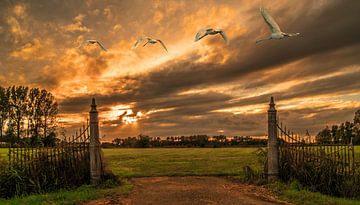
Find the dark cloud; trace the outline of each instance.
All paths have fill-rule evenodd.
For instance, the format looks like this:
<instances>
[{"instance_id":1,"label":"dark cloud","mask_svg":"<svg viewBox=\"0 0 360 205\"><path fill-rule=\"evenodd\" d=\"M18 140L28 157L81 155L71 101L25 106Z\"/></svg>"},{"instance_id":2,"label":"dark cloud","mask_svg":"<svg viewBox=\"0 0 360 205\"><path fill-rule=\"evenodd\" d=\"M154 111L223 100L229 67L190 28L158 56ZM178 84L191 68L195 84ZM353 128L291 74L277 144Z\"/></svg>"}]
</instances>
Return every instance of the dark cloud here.
<instances>
[{"instance_id":1,"label":"dark cloud","mask_svg":"<svg viewBox=\"0 0 360 205\"><path fill-rule=\"evenodd\" d=\"M167 111L152 113L149 118L140 119L137 132L165 135L205 133L216 134L217 130L222 129L229 134L242 134L263 135L266 131L266 113L253 112L248 114L234 114L230 112L215 112L213 111L268 103L269 95L274 95L278 103L304 98L316 98L320 96L332 96L336 97L358 92L360 87L359 81L360 29L358 25L360 1L308 1L294 2L279 0L278 4L268 5L270 12L278 22L284 32L301 32L300 36L278 41L267 41L260 44L254 44L256 39L270 34L258 11L259 1L252 2L224 1L203 1L190 4L185 1L150 2L145 4L142 0L130 1L54 1L23 1L0 1L0 10L2 14L0 25L5 32L0 32L0 38L6 39L0 45L0 71L6 77L0 78L0 83L6 85L20 83L41 86L61 94L60 109L63 114L87 113L91 97L96 97L100 112L109 112L111 106L132 103L134 112L171 108ZM118 75L106 80L100 78L110 67L114 70L113 61L127 61L130 55L124 51L118 53L102 54L96 50L68 51L80 41L87 38L98 38L111 49L116 50L116 46L130 47L131 42L136 36L145 35L160 37L168 43L170 50L177 50L175 41L203 26L198 17L206 18L206 22L218 26L212 15L223 8L222 13L223 18L239 18L239 21L224 19L232 23L225 27L230 34L231 44L226 47L219 38L206 38L201 42L210 47L203 51L195 49L188 53L176 57L144 72ZM327 123L336 123L349 118L352 114L352 109L334 108L325 105L312 108L299 108L287 109L281 113L290 126L300 132L305 127L314 133ZM8 56L9 54L35 38L45 39L50 36L56 47L55 57L43 58L36 56L26 60ZM102 131L112 136L124 135L127 128L122 125L114 126L119 120L103 120ZM9 34L11 27L6 17L14 17L27 34L16 38ZM22 19L12 14L12 8L19 3L26 6L27 17ZM60 91L70 89L63 87L66 81L73 83L72 93L68 96ZM232 11L225 8L237 8L241 3L245 8L242 14L231 14ZM152 52L140 50L134 54L134 58L141 59ZM86 29L76 28L70 31L63 29L77 22ZM278 84L287 82L289 87L273 90ZM76 92L80 87L96 87L90 91ZM239 31L241 34L232 33L232 29ZM209 60L202 61L205 56ZM193 45L204 48L198 44Z\"/></svg>"}]
</instances>

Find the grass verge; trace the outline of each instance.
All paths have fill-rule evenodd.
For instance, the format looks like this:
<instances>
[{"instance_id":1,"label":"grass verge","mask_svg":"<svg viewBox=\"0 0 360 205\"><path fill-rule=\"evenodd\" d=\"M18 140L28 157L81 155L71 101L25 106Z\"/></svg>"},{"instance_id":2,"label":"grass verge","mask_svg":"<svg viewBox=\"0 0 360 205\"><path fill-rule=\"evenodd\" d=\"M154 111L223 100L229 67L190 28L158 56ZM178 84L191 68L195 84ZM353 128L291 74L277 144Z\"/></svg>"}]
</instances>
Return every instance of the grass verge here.
<instances>
[{"instance_id":1,"label":"grass verge","mask_svg":"<svg viewBox=\"0 0 360 205\"><path fill-rule=\"evenodd\" d=\"M121 184L121 185L110 188L95 187L90 185L84 185L75 189L71 190L64 190L45 194L41 194L31 195L20 198L14 198L6 200L4 199L0 199L0 205L16 205L20 204L43 205L74 205L79 204L84 202L109 196L124 195L130 193L133 188L131 184L126 181Z\"/></svg>"},{"instance_id":2,"label":"grass verge","mask_svg":"<svg viewBox=\"0 0 360 205\"><path fill-rule=\"evenodd\" d=\"M288 185L281 182L277 182L269 185L270 189L279 199L299 205L360 205L360 201L358 200L334 197L315 192L310 191L302 187L297 182L293 182Z\"/></svg>"}]
</instances>

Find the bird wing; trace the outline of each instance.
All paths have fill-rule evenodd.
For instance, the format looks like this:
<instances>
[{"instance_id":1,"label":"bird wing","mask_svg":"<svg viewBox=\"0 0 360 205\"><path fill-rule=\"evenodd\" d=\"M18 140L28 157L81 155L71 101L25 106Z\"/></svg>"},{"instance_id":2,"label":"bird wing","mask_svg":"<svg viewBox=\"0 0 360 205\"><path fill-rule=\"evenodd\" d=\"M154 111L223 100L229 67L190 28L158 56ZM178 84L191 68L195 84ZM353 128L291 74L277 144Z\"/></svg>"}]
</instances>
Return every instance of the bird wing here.
<instances>
[{"instance_id":1,"label":"bird wing","mask_svg":"<svg viewBox=\"0 0 360 205\"><path fill-rule=\"evenodd\" d=\"M207 35L206 29L202 28L204 29L200 29L197 33L195 37L195 42L198 41Z\"/></svg>"},{"instance_id":2,"label":"bird wing","mask_svg":"<svg viewBox=\"0 0 360 205\"><path fill-rule=\"evenodd\" d=\"M77 47L78 49L86 44L88 44L88 42L89 41L85 40Z\"/></svg>"},{"instance_id":3,"label":"bird wing","mask_svg":"<svg viewBox=\"0 0 360 205\"><path fill-rule=\"evenodd\" d=\"M229 41L228 38L226 34L223 30L219 30L221 31L219 32L222 37L227 45L228 43L229 45Z\"/></svg>"},{"instance_id":4,"label":"bird wing","mask_svg":"<svg viewBox=\"0 0 360 205\"><path fill-rule=\"evenodd\" d=\"M157 40L164 48L167 52L168 52L168 51L165 45L161 40Z\"/></svg>"},{"instance_id":5,"label":"bird wing","mask_svg":"<svg viewBox=\"0 0 360 205\"><path fill-rule=\"evenodd\" d=\"M107 49L98 41L95 42L105 51L107 51Z\"/></svg>"},{"instance_id":6,"label":"bird wing","mask_svg":"<svg viewBox=\"0 0 360 205\"><path fill-rule=\"evenodd\" d=\"M276 22L270 15L265 8L260 8L261 13L265 21L269 27L271 32L273 33L277 33L281 32L280 28L278 24Z\"/></svg>"},{"instance_id":7,"label":"bird wing","mask_svg":"<svg viewBox=\"0 0 360 205\"><path fill-rule=\"evenodd\" d=\"M142 40L141 38L138 38L135 42L132 48L135 49L133 48L137 48L138 44L139 45Z\"/></svg>"},{"instance_id":8,"label":"bird wing","mask_svg":"<svg viewBox=\"0 0 360 205\"><path fill-rule=\"evenodd\" d=\"M146 39L148 39L148 37L139 37L136 41L133 46L133 48L137 48L142 41Z\"/></svg>"},{"instance_id":9,"label":"bird wing","mask_svg":"<svg viewBox=\"0 0 360 205\"><path fill-rule=\"evenodd\" d=\"M150 42L149 38L147 41L143 46L144 47Z\"/></svg>"}]
</instances>

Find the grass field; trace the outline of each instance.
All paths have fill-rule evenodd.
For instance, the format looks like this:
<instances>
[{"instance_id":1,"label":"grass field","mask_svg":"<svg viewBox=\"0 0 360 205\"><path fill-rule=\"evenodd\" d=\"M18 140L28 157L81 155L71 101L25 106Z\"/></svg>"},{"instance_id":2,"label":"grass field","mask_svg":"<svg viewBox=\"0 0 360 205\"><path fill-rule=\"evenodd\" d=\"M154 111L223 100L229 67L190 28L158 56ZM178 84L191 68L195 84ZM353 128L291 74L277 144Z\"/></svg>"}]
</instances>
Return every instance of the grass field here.
<instances>
[{"instance_id":1,"label":"grass field","mask_svg":"<svg viewBox=\"0 0 360 205\"><path fill-rule=\"evenodd\" d=\"M206 175L242 175L243 166L248 165L255 167L259 167L256 158L255 152L257 148L182 148L168 148L158 149L104 149L104 154L109 165L113 172L117 175L125 177L154 176L173 176Z\"/></svg>"},{"instance_id":2,"label":"grass field","mask_svg":"<svg viewBox=\"0 0 360 205\"><path fill-rule=\"evenodd\" d=\"M6 159L8 154L8 149L4 148L0 148L0 159Z\"/></svg>"}]
</instances>

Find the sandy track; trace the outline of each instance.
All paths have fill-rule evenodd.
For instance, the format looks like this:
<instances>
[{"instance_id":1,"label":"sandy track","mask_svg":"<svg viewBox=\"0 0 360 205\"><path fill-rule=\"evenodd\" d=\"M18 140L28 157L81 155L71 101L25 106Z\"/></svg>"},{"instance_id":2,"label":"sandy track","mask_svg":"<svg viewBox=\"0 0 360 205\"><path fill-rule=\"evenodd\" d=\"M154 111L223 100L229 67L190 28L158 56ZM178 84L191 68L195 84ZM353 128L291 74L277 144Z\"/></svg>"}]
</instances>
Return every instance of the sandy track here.
<instances>
[{"instance_id":1,"label":"sandy track","mask_svg":"<svg viewBox=\"0 0 360 205\"><path fill-rule=\"evenodd\" d=\"M158 177L136 178L132 179L131 182L134 186L134 191L127 196L119 197L109 197L102 199L89 202L87 205L113 205L117 204L128 205L210 205L216 204L221 205L262 205L289 204L284 202L279 201L270 195L266 189L261 187L236 183L226 178L220 177L201 177L190 176L186 177Z\"/></svg>"}]
</instances>

